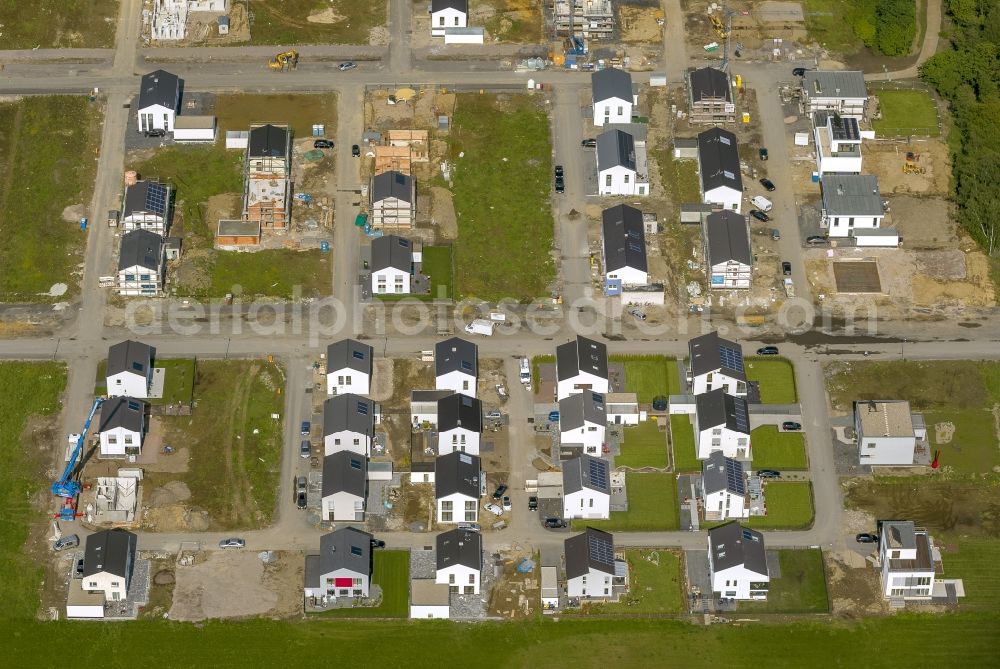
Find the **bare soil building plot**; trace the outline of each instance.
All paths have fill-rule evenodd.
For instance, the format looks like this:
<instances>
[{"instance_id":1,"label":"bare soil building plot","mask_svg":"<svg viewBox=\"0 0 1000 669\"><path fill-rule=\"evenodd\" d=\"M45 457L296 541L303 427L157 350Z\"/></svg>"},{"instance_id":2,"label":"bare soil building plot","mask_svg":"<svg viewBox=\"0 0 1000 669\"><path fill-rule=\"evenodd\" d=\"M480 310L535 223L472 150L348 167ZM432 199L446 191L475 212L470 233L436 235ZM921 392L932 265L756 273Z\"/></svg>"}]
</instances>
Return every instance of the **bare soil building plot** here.
<instances>
[{"instance_id":1,"label":"bare soil building plot","mask_svg":"<svg viewBox=\"0 0 1000 669\"><path fill-rule=\"evenodd\" d=\"M882 293L877 263L873 259L865 261L842 261L833 263L833 267L837 290L841 293Z\"/></svg>"}]
</instances>

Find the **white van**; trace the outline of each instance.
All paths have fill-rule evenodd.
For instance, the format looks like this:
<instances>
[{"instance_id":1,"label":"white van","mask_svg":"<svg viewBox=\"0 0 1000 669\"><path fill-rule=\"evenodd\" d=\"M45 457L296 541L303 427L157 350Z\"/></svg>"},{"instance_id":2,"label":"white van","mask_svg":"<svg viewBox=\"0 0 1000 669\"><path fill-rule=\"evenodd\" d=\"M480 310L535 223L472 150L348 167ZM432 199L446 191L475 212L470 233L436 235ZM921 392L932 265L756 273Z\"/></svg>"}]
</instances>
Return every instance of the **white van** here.
<instances>
[{"instance_id":1,"label":"white van","mask_svg":"<svg viewBox=\"0 0 1000 669\"><path fill-rule=\"evenodd\" d=\"M475 319L465 327L465 332L472 334L480 334L492 337L496 323L492 321L484 319Z\"/></svg>"},{"instance_id":2,"label":"white van","mask_svg":"<svg viewBox=\"0 0 1000 669\"><path fill-rule=\"evenodd\" d=\"M772 202L766 198L758 195L759 196L754 196L751 200L752 204L759 209L765 212L769 212L772 210L773 206Z\"/></svg>"}]
</instances>

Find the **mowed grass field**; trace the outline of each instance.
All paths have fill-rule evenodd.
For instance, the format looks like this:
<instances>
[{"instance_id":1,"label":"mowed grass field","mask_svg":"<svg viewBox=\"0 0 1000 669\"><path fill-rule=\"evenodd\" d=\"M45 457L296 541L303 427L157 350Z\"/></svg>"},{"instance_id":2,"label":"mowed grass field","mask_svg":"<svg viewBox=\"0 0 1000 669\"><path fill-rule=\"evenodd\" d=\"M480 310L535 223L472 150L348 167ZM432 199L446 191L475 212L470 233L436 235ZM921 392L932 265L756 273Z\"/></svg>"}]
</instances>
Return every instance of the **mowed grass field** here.
<instances>
[{"instance_id":1,"label":"mowed grass field","mask_svg":"<svg viewBox=\"0 0 1000 669\"><path fill-rule=\"evenodd\" d=\"M803 529L810 526L814 518L814 510L811 483L803 482L770 481L765 485L764 492L767 512L765 516L752 516L746 524L755 529Z\"/></svg>"},{"instance_id":2,"label":"mowed grass field","mask_svg":"<svg viewBox=\"0 0 1000 669\"><path fill-rule=\"evenodd\" d=\"M0 364L0 435L0 505L4 509L0 520L0 594L5 618L34 618L38 607L39 589L44 577L43 566L23 550L32 525L43 524L39 531L47 531L47 515L32 505L31 500L48 481L43 474L49 466L50 449L66 442L52 430L25 431L32 416L54 417L61 409L60 397L66 384L66 367L61 363L32 363L5 361Z\"/></svg>"},{"instance_id":3,"label":"mowed grass field","mask_svg":"<svg viewBox=\"0 0 1000 669\"><path fill-rule=\"evenodd\" d=\"M27 97L19 101L0 103L0 302L31 302L65 300L77 291L74 274L81 260L87 233L80 230L78 219L68 222L61 218L66 207L79 204L89 211L96 170L100 131L100 108L83 97L57 96L53 97ZM68 283L69 293L60 297L45 296L54 283ZM18 4L19 12L31 12L25 5ZM96 223L99 216L90 211L91 222Z\"/></svg>"},{"instance_id":4,"label":"mowed grass field","mask_svg":"<svg viewBox=\"0 0 1000 669\"><path fill-rule=\"evenodd\" d=\"M29 4L12 0L1 0L0 8L0 50L47 48L101 48L114 46L119 0L32 0Z\"/></svg>"},{"instance_id":5,"label":"mowed grass field","mask_svg":"<svg viewBox=\"0 0 1000 669\"><path fill-rule=\"evenodd\" d=\"M702 462L697 457L693 428L690 418L686 415L675 414L670 416L670 430L675 472L687 472L702 471Z\"/></svg>"},{"instance_id":6,"label":"mowed grass field","mask_svg":"<svg viewBox=\"0 0 1000 669\"><path fill-rule=\"evenodd\" d=\"M993 611L1000 596L1000 574L995 567L1000 561L1000 540L995 537L981 538L961 537L956 540L950 540L942 536L933 537L937 546L941 549L944 572L941 577L948 579L962 578L966 597L959 600L961 610Z\"/></svg>"},{"instance_id":7,"label":"mowed grass field","mask_svg":"<svg viewBox=\"0 0 1000 669\"><path fill-rule=\"evenodd\" d=\"M794 370L792 363L786 359L770 357L765 358L755 357L745 359L745 369L748 380L759 382L760 388L761 402L767 404L792 404L798 401Z\"/></svg>"},{"instance_id":8,"label":"mowed grass field","mask_svg":"<svg viewBox=\"0 0 1000 669\"><path fill-rule=\"evenodd\" d=\"M639 403L650 403L655 398L659 396L667 397L671 394L676 394L680 393L679 371L675 359L664 356L634 356L614 355L609 357L609 363L623 363L625 379L624 385L625 392L636 393Z\"/></svg>"},{"instance_id":9,"label":"mowed grass field","mask_svg":"<svg viewBox=\"0 0 1000 669\"><path fill-rule=\"evenodd\" d=\"M823 557L820 549L780 549L778 553L781 576L770 580L767 602L739 602L739 612L802 613L824 613L829 610L829 606Z\"/></svg>"},{"instance_id":10,"label":"mowed grass field","mask_svg":"<svg viewBox=\"0 0 1000 669\"><path fill-rule=\"evenodd\" d=\"M250 93L233 93L216 95L212 112L217 116L220 136L227 130L247 130L251 124L268 123L285 123L291 127L293 139L311 136L313 124L324 124L326 138L335 138L337 121L337 95L331 94ZM255 13L262 4L255 1L253 5ZM232 151L230 153L242 157L242 151ZM334 150L339 150L351 147L338 147ZM328 5L327 1L318 4ZM363 5L363 1L355 4Z\"/></svg>"},{"instance_id":11,"label":"mowed grass field","mask_svg":"<svg viewBox=\"0 0 1000 669\"><path fill-rule=\"evenodd\" d=\"M454 273L451 246L424 246L422 253L422 273L430 278L431 294L431 299L444 298L449 298L453 296Z\"/></svg>"},{"instance_id":12,"label":"mowed grass field","mask_svg":"<svg viewBox=\"0 0 1000 669\"><path fill-rule=\"evenodd\" d=\"M804 470L808 468L805 447L804 433L800 432L780 432L776 426L770 425L756 428L751 433L753 464L754 469Z\"/></svg>"},{"instance_id":13,"label":"mowed grass field","mask_svg":"<svg viewBox=\"0 0 1000 669\"><path fill-rule=\"evenodd\" d=\"M253 24L251 28L251 44L267 45L274 44L288 45L319 44L368 44L371 27L386 25L387 13L387 3L382 0L255 0L250 4L253 15Z\"/></svg>"},{"instance_id":14,"label":"mowed grass field","mask_svg":"<svg viewBox=\"0 0 1000 669\"><path fill-rule=\"evenodd\" d=\"M667 466L667 437L666 432L659 429L657 421L653 420L647 420L634 427L627 427L623 429L623 442L621 448L621 453L614 461L616 467L629 467L636 468L651 467L662 468Z\"/></svg>"},{"instance_id":15,"label":"mowed grass field","mask_svg":"<svg viewBox=\"0 0 1000 669\"><path fill-rule=\"evenodd\" d=\"M626 473L626 489L628 500L628 511L622 512L612 511L609 520L594 520L578 519L572 521L573 530L579 530L588 526L611 532L638 531L668 531L677 530L679 525L676 478L674 474L654 473Z\"/></svg>"},{"instance_id":16,"label":"mowed grass field","mask_svg":"<svg viewBox=\"0 0 1000 669\"><path fill-rule=\"evenodd\" d=\"M684 585L683 560L680 554L669 550L646 550L633 549L625 551L625 556L630 568L630 590L619 602L587 605L584 609L586 613L603 614L680 614L684 608Z\"/></svg>"},{"instance_id":17,"label":"mowed grass field","mask_svg":"<svg viewBox=\"0 0 1000 669\"><path fill-rule=\"evenodd\" d=\"M375 550L373 554L372 575L372 583L380 586L382 591L382 599L377 607L360 607L352 609L331 609L315 615L326 617L347 618L406 618L409 614L409 573L410 555L408 551L398 550Z\"/></svg>"},{"instance_id":18,"label":"mowed grass field","mask_svg":"<svg viewBox=\"0 0 1000 669\"><path fill-rule=\"evenodd\" d=\"M186 404L192 403L195 374L195 359L156 359L154 363L154 368L161 368L165 370L163 394L161 398L144 400L151 405ZM107 394L107 359L98 362L97 378L95 384L95 396L102 396Z\"/></svg>"},{"instance_id":19,"label":"mowed grass field","mask_svg":"<svg viewBox=\"0 0 1000 669\"><path fill-rule=\"evenodd\" d=\"M878 97L882 118L873 121L873 127L879 136L892 137L908 136L912 135L936 137L940 134L936 106L929 92L918 90L883 90L872 92Z\"/></svg>"},{"instance_id":20,"label":"mowed grass field","mask_svg":"<svg viewBox=\"0 0 1000 669\"><path fill-rule=\"evenodd\" d=\"M554 265L550 254L553 240L553 222L550 199L552 170L549 119L540 99L524 94L483 95L467 93L458 96L449 145L449 160L453 166L454 203L458 224L458 237L453 246L457 298L512 299L524 301L547 295L549 284L555 277Z\"/></svg>"}]
</instances>

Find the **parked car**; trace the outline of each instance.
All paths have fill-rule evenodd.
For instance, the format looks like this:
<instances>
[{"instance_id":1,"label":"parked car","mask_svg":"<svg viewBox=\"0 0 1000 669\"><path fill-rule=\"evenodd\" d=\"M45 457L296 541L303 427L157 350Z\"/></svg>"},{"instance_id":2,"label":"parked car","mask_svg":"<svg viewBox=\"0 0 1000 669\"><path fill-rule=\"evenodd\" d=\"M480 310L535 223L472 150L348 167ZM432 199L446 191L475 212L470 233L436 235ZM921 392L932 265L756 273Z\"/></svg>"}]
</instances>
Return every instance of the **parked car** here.
<instances>
[{"instance_id":1,"label":"parked car","mask_svg":"<svg viewBox=\"0 0 1000 669\"><path fill-rule=\"evenodd\" d=\"M766 148L760 148L759 151L759 156L762 161L767 161L768 159L768 149Z\"/></svg>"},{"instance_id":2,"label":"parked car","mask_svg":"<svg viewBox=\"0 0 1000 669\"><path fill-rule=\"evenodd\" d=\"M338 65L338 69L341 71L347 71L353 69L357 67L357 63L350 61L346 61L348 62L343 62Z\"/></svg>"},{"instance_id":3,"label":"parked car","mask_svg":"<svg viewBox=\"0 0 1000 669\"><path fill-rule=\"evenodd\" d=\"M491 410L484 415L487 420L499 420L503 417L499 410Z\"/></svg>"},{"instance_id":4,"label":"parked car","mask_svg":"<svg viewBox=\"0 0 1000 669\"><path fill-rule=\"evenodd\" d=\"M503 513L503 509L499 506L493 503L489 503L484 506L485 510L497 516L501 516Z\"/></svg>"},{"instance_id":5,"label":"parked car","mask_svg":"<svg viewBox=\"0 0 1000 669\"><path fill-rule=\"evenodd\" d=\"M564 178L558 175L555 179L555 191L557 194L561 194L565 192L565 187Z\"/></svg>"},{"instance_id":6,"label":"parked car","mask_svg":"<svg viewBox=\"0 0 1000 669\"><path fill-rule=\"evenodd\" d=\"M359 145L355 144L356 145L352 145L352 156L355 157L360 157L361 154Z\"/></svg>"},{"instance_id":7,"label":"parked car","mask_svg":"<svg viewBox=\"0 0 1000 669\"><path fill-rule=\"evenodd\" d=\"M758 477L763 479L767 479L780 478L781 474L779 471L771 469L762 469L757 472Z\"/></svg>"},{"instance_id":8,"label":"parked car","mask_svg":"<svg viewBox=\"0 0 1000 669\"><path fill-rule=\"evenodd\" d=\"M311 434L311 423L308 421L303 421L301 424L300 435L307 436Z\"/></svg>"},{"instance_id":9,"label":"parked car","mask_svg":"<svg viewBox=\"0 0 1000 669\"><path fill-rule=\"evenodd\" d=\"M554 517L546 517L543 522L544 527L552 529L558 529L565 528L569 525L563 519Z\"/></svg>"},{"instance_id":10,"label":"parked car","mask_svg":"<svg viewBox=\"0 0 1000 669\"><path fill-rule=\"evenodd\" d=\"M311 444L309 440L305 439L300 442L300 457L305 459L310 457L311 453Z\"/></svg>"},{"instance_id":11,"label":"parked car","mask_svg":"<svg viewBox=\"0 0 1000 669\"><path fill-rule=\"evenodd\" d=\"M498 500L502 499L502 498L508 489L508 486L505 484L500 484L496 489L492 495L493 499Z\"/></svg>"},{"instance_id":12,"label":"parked car","mask_svg":"<svg viewBox=\"0 0 1000 669\"><path fill-rule=\"evenodd\" d=\"M826 237L817 235L807 237L806 242L809 245L825 245L828 241Z\"/></svg>"},{"instance_id":13,"label":"parked car","mask_svg":"<svg viewBox=\"0 0 1000 669\"><path fill-rule=\"evenodd\" d=\"M145 134L148 137L166 137L166 130L162 128L154 128L146 131Z\"/></svg>"},{"instance_id":14,"label":"parked car","mask_svg":"<svg viewBox=\"0 0 1000 669\"><path fill-rule=\"evenodd\" d=\"M562 165L556 165L554 169L554 176L557 177L564 177L564 169Z\"/></svg>"},{"instance_id":15,"label":"parked car","mask_svg":"<svg viewBox=\"0 0 1000 669\"><path fill-rule=\"evenodd\" d=\"M802 67L796 67L792 69L792 75L800 77L804 76L805 72L806 72L806 68Z\"/></svg>"},{"instance_id":16,"label":"parked car","mask_svg":"<svg viewBox=\"0 0 1000 669\"><path fill-rule=\"evenodd\" d=\"M313 145L315 149L333 149L335 145L333 141L324 139L316 139Z\"/></svg>"},{"instance_id":17,"label":"parked car","mask_svg":"<svg viewBox=\"0 0 1000 669\"><path fill-rule=\"evenodd\" d=\"M776 241L780 240L781 237L780 232L781 231L776 228L775 228L771 230L771 234L772 240Z\"/></svg>"},{"instance_id":18,"label":"parked car","mask_svg":"<svg viewBox=\"0 0 1000 669\"><path fill-rule=\"evenodd\" d=\"M581 147L592 148L596 147L596 138L587 138L581 141Z\"/></svg>"},{"instance_id":19,"label":"parked car","mask_svg":"<svg viewBox=\"0 0 1000 669\"><path fill-rule=\"evenodd\" d=\"M460 522L458 525L458 529L468 531L481 532L481 527L478 523L464 522Z\"/></svg>"},{"instance_id":20,"label":"parked car","mask_svg":"<svg viewBox=\"0 0 1000 669\"><path fill-rule=\"evenodd\" d=\"M529 496L528 503L528 509L533 511L538 509L538 496Z\"/></svg>"},{"instance_id":21,"label":"parked car","mask_svg":"<svg viewBox=\"0 0 1000 669\"><path fill-rule=\"evenodd\" d=\"M372 538L370 541L370 547L373 549L381 548L385 548L386 544L384 540Z\"/></svg>"},{"instance_id":22,"label":"parked car","mask_svg":"<svg viewBox=\"0 0 1000 669\"><path fill-rule=\"evenodd\" d=\"M762 222L770 222L770 217L766 213L762 211L757 209L750 210L750 215L754 218Z\"/></svg>"},{"instance_id":23,"label":"parked car","mask_svg":"<svg viewBox=\"0 0 1000 669\"><path fill-rule=\"evenodd\" d=\"M779 352L778 347L771 345L758 348L756 352L757 356L772 355L778 355Z\"/></svg>"},{"instance_id":24,"label":"parked car","mask_svg":"<svg viewBox=\"0 0 1000 669\"><path fill-rule=\"evenodd\" d=\"M504 496L502 500L502 507L504 511L510 511L512 507L511 500L509 496Z\"/></svg>"},{"instance_id":25,"label":"parked car","mask_svg":"<svg viewBox=\"0 0 1000 669\"><path fill-rule=\"evenodd\" d=\"M792 272L791 263L788 261L784 261L781 263L782 273L785 276L790 276Z\"/></svg>"},{"instance_id":26,"label":"parked car","mask_svg":"<svg viewBox=\"0 0 1000 669\"><path fill-rule=\"evenodd\" d=\"M872 533L858 533L855 538L856 542L861 543L877 543L879 540L879 535Z\"/></svg>"},{"instance_id":27,"label":"parked car","mask_svg":"<svg viewBox=\"0 0 1000 669\"><path fill-rule=\"evenodd\" d=\"M220 540L219 545L220 549L233 548L245 548L245 540L241 538L237 538L233 537L235 538L231 538Z\"/></svg>"},{"instance_id":28,"label":"parked car","mask_svg":"<svg viewBox=\"0 0 1000 669\"><path fill-rule=\"evenodd\" d=\"M548 421L552 423L559 423L560 415L558 410L551 410L548 415Z\"/></svg>"},{"instance_id":29,"label":"parked car","mask_svg":"<svg viewBox=\"0 0 1000 669\"><path fill-rule=\"evenodd\" d=\"M71 548L78 547L80 543L80 537L76 534L69 535L66 535L55 541L53 549L58 552Z\"/></svg>"},{"instance_id":30,"label":"parked car","mask_svg":"<svg viewBox=\"0 0 1000 669\"><path fill-rule=\"evenodd\" d=\"M85 562L84 558L78 558L75 565L74 574L74 578L82 578L84 572Z\"/></svg>"},{"instance_id":31,"label":"parked car","mask_svg":"<svg viewBox=\"0 0 1000 669\"><path fill-rule=\"evenodd\" d=\"M800 423L792 421L784 421L781 426L782 430L789 431L798 431L802 429L802 425Z\"/></svg>"},{"instance_id":32,"label":"parked car","mask_svg":"<svg viewBox=\"0 0 1000 669\"><path fill-rule=\"evenodd\" d=\"M769 179L765 178L760 178L759 182L768 192L772 192L776 190L776 187L773 182Z\"/></svg>"},{"instance_id":33,"label":"parked car","mask_svg":"<svg viewBox=\"0 0 1000 669\"><path fill-rule=\"evenodd\" d=\"M299 491L296 496L296 507L301 510L306 508L307 502L307 494L303 491Z\"/></svg>"},{"instance_id":34,"label":"parked car","mask_svg":"<svg viewBox=\"0 0 1000 669\"><path fill-rule=\"evenodd\" d=\"M628 314L640 321L645 321L646 317L645 313L639 308L633 307L628 310Z\"/></svg>"},{"instance_id":35,"label":"parked car","mask_svg":"<svg viewBox=\"0 0 1000 669\"><path fill-rule=\"evenodd\" d=\"M298 476L296 479L296 491L305 491L307 488L307 477L303 476Z\"/></svg>"}]
</instances>

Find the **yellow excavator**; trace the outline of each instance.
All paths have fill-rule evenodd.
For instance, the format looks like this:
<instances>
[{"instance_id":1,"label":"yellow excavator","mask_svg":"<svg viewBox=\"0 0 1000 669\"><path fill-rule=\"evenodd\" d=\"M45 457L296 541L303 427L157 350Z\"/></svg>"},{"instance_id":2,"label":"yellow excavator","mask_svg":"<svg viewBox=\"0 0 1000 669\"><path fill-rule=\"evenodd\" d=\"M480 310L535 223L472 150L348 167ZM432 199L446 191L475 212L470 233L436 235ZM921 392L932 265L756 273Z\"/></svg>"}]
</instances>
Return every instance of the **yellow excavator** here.
<instances>
[{"instance_id":1,"label":"yellow excavator","mask_svg":"<svg viewBox=\"0 0 1000 669\"><path fill-rule=\"evenodd\" d=\"M294 70L297 66L299 55L296 50L291 50L277 54L269 61L268 66L270 70L277 71Z\"/></svg>"}]
</instances>

